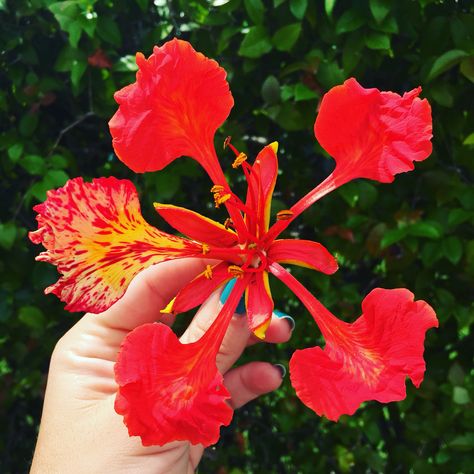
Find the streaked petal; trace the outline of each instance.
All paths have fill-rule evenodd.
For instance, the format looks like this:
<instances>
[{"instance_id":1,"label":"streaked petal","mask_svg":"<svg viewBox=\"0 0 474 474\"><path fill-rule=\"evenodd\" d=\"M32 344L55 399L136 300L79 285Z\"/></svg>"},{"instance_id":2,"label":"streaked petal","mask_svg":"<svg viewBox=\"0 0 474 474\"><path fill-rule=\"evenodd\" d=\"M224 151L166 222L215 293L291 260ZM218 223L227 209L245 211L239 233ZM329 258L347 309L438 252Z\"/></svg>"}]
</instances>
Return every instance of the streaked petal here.
<instances>
[{"instance_id":1,"label":"streaked petal","mask_svg":"<svg viewBox=\"0 0 474 474\"><path fill-rule=\"evenodd\" d=\"M268 251L268 259L281 263L293 264L309 268L320 271L326 274L331 274L338 270L338 265L336 260L322 244L306 240L284 239L273 241Z\"/></svg>"},{"instance_id":2,"label":"streaked petal","mask_svg":"<svg viewBox=\"0 0 474 474\"><path fill-rule=\"evenodd\" d=\"M254 273L254 274L247 288L245 301L249 325L249 329L254 332L255 335L261 339L264 339L266 331L270 323L274 306L268 280L268 273L264 271L262 272Z\"/></svg>"},{"instance_id":3,"label":"streaked petal","mask_svg":"<svg viewBox=\"0 0 474 474\"><path fill-rule=\"evenodd\" d=\"M162 232L149 225L142 217L137 193L131 181L109 178L98 178L87 184L79 177L67 182L63 188L48 192L46 201L33 209L37 212L38 230L29 234L31 240L35 243L42 243L46 249L36 259L54 264L62 275L58 282L46 289L46 293L54 293L67 304L66 309L73 311L88 311L97 313L105 310L121 297L136 274L151 265L170 259L202 254L200 245Z\"/></svg>"},{"instance_id":4,"label":"streaked petal","mask_svg":"<svg viewBox=\"0 0 474 474\"><path fill-rule=\"evenodd\" d=\"M155 47L151 56L147 59L139 52L136 58L139 69L136 82L117 92L115 98L120 107L109 123L116 155L135 172L153 171L162 169L175 159L184 155L196 159L212 175L223 176L214 151L213 138L216 130L226 119L233 105L233 99L226 79L226 72L216 62L195 51L188 42L174 39L159 47Z\"/></svg>"},{"instance_id":5,"label":"streaked petal","mask_svg":"<svg viewBox=\"0 0 474 474\"><path fill-rule=\"evenodd\" d=\"M256 210L257 214L257 220L259 227L257 231L257 235L262 235L268 228L270 219L271 203L278 173L278 161L277 157L278 143L274 142L263 148L257 156L252 167L251 178L247 198L247 205Z\"/></svg>"},{"instance_id":6,"label":"streaked petal","mask_svg":"<svg viewBox=\"0 0 474 474\"><path fill-rule=\"evenodd\" d=\"M241 278L237 282L234 289L216 319L208 330L198 341L188 344L182 344L167 326L160 324L147 324L132 331L124 340L115 367L116 380L119 386L115 404L116 411L123 416L131 436L140 436L144 445L160 445L179 440L186 440L194 444L202 443L206 447L218 441L220 426L230 424L233 411L225 401L231 397L223 384L223 379L216 367L215 359L228 325L246 286L247 278Z\"/></svg>"},{"instance_id":7,"label":"streaked petal","mask_svg":"<svg viewBox=\"0 0 474 474\"><path fill-rule=\"evenodd\" d=\"M178 231L194 240L219 247L231 247L237 244L238 240L238 236L234 231L227 229L221 224L193 211L180 207L166 204L154 203L155 209L165 221Z\"/></svg>"},{"instance_id":8,"label":"streaked petal","mask_svg":"<svg viewBox=\"0 0 474 474\"><path fill-rule=\"evenodd\" d=\"M221 285L233 277L228 271L229 264L224 261L211 267L210 264L206 270L181 289L177 295L163 311L175 314L178 314L194 308L200 305Z\"/></svg>"},{"instance_id":9,"label":"streaked petal","mask_svg":"<svg viewBox=\"0 0 474 474\"><path fill-rule=\"evenodd\" d=\"M290 374L292 383L300 399L318 414L335 421L343 414L353 414L363 401L375 400L385 403L402 400L406 395L405 381L408 376L417 388L422 383L426 363L423 358L425 333L430 328L439 326L433 308L423 301L415 301L412 293L405 289L374 289L362 302L363 314L352 324L340 321L326 309L293 277L284 277L276 266L274 273L288 284L311 313L321 329L326 340L325 349L317 347L296 351L290 362Z\"/></svg>"},{"instance_id":10,"label":"streaked petal","mask_svg":"<svg viewBox=\"0 0 474 474\"><path fill-rule=\"evenodd\" d=\"M336 168L334 172L334 178L341 183L357 178L367 178L383 182L392 182L395 174L412 170L414 166L413 162L425 160L431 153L432 123L430 105L426 99L421 100L417 97L421 91L419 87L401 96L392 92L382 92L375 88L365 89L355 79L351 78L342 84L331 89L323 98L314 128L315 134L322 147L336 160Z\"/></svg>"}]
</instances>

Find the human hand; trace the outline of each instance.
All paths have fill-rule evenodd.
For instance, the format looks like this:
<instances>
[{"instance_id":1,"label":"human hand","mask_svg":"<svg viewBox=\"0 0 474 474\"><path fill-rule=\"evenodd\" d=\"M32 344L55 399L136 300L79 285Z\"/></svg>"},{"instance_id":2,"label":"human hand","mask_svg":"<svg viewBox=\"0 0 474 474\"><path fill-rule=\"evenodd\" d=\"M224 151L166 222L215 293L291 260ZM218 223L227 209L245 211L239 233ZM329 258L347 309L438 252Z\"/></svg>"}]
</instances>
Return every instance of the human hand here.
<instances>
[{"instance_id":1,"label":"human hand","mask_svg":"<svg viewBox=\"0 0 474 474\"><path fill-rule=\"evenodd\" d=\"M39 435L30 474L129 473L163 473L172 474L193 473L200 460L204 447L181 441L162 446L143 447L139 438L129 436L122 419L113 409L117 386L114 377L114 366L121 343L125 336L137 326L156 321L171 325L174 317L159 312L183 285L202 271L206 262L199 259L187 259L163 263L149 268L136 277L122 299L100 315L87 314L69 331L58 342L52 356ZM253 362L231 369L245 347L258 341L248 330L246 318L239 315L234 315L217 356L217 366L231 395L230 404L235 409L254 399L279 387L282 379L280 368L265 362ZM197 340L210 325L222 306L219 289L202 306L180 340L185 344ZM273 317L266 335L266 342L285 342L291 337L291 325L282 318Z\"/></svg>"}]
</instances>

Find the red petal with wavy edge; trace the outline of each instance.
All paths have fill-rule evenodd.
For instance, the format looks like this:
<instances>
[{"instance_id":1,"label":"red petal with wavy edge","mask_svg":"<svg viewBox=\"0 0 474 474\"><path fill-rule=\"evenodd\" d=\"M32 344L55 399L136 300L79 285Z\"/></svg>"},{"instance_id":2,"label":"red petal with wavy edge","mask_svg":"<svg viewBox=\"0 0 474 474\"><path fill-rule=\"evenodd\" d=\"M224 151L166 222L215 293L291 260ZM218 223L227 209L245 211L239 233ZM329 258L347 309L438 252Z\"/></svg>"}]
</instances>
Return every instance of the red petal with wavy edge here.
<instances>
[{"instance_id":1,"label":"red petal with wavy edge","mask_svg":"<svg viewBox=\"0 0 474 474\"><path fill-rule=\"evenodd\" d=\"M29 234L30 239L37 244L42 243L46 249L36 259L54 264L62 275L56 283L46 289L45 293L54 293L67 304L66 309L73 311L88 311L97 313L105 310L121 297L136 274L149 266L169 259L202 255L201 246L193 242L164 233L149 225L141 215L137 192L130 181L111 178L94 179L91 183L85 183L82 178L76 178L67 182L64 187L47 193L47 200L33 209L37 212L38 230Z\"/></svg>"},{"instance_id":2,"label":"red petal with wavy edge","mask_svg":"<svg viewBox=\"0 0 474 474\"><path fill-rule=\"evenodd\" d=\"M323 98L314 128L315 134L322 147L337 161L334 176L338 181L345 182L357 178L367 178L382 182L392 182L395 174L412 170L414 166L413 162L425 160L431 153L432 123L430 105L426 99L421 100L417 97L421 91L419 87L401 96L392 92L381 92L376 88L365 89L352 77L342 85L332 88Z\"/></svg>"},{"instance_id":3,"label":"red petal with wavy edge","mask_svg":"<svg viewBox=\"0 0 474 474\"><path fill-rule=\"evenodd\" d=\"M258 236L263 235L268 229L270 219L271 203L278 173L278 161L277 157L278 143L274 142L263 148L257 156L251 170L249 185L246 202L247 206L255 210L257 214L258 229L250 229L251 232L255 232Z\"/></svg>"},{"instance_id":4,"label":"red petal with wavy edge","mask_svg":"<svg viewBox=\"0 0 474 474\"><path fill-rule=\"evenodd\" d=\"M363 313L354 323L349 324L339 320L326 309L304 286L277 264L273 264L270 271L291 288L311 313L326 339L326 348L315 347L296 351L290 362L290 377L297 394L303 402L317 413L335 421L343 414L353 414L363 401L375 400L385 403L402 400L406 395L405 379L409 377L417 388L422 383L426 363L423 358L425 333L428 329L439 326L433 309L424 301L415 301L412 293L406 289L396 289L390 290L378 288L367 295L362 304Z\"/></svg>"},{"instance_id":5,"label":"red petal with wavy edge","mask_svg":"<svg viewBox=\"0 0 474 474\"><path fill-rule=\"evenodd\" d=\"M250 330L259 338L264 340L266 331L270 323L274 305L272 298L268 280L268 273L264 271L262 272L254 273L246 290L245 297L245 303L248 321Z\"/></svg>"},{"instance_id":6,"label":"red petal with wavy edge","mask_svg":"<svg viewBox=\"0 0 474 474\"><path fill-rule=\"evenodd\" d=\"M151 56L147 59L139 52L136 57L138 68L137 81L117 92L114 96L120 107L109 123L116 155L135 172L153 171L162 169L175 159L184 155L194 158L204 167L211 176L223 177L222 172L214 152L213 139L215 132L227 117L234 103L226 79L226 72L214 61L195 51L188 42L174 39L159 47L155 47Z\"/></svg>"},{"instance_id":7,"label":"red petal with wavy edge","mask_svg":"<svg viewBox=\"0 0 474 474\"><path fill-rule=\"evenodd\" d=\"M177 295L168 305L163 311L169 313L178 314L194 308L202 304L218 287L232 278L228 271L229 263L222 262L211 267L196 277L189 283L182 288Z\"/></svg>"},{"instance_id":8,"label":"red petal with wavy edge","mask_svg":"<svg viewBox=\"0 0 474 474\"><path fill-rule=\"evenodd\" d=\"M154 207L163 219L175 229L192 239L212 245L220 247L230 247L235 246L238 242L238 237L236 233L231 230L227 229L221 224L193 211L180 207L166 204L154 203Z\"/></svg>"},{"instance_id":9,"label":"red petal with wavy edge","mask_svg":"<svg viewBox=\"0 0 474 474\"><path fill-rule=\"evenodd\" d=\"M322 244L306 240L293 240L281 239L273 242L268 251L268 259L281 263L293 264L313 269L327 274L331 274L337 271L338 265L336 260Z\"/></svg>"},{"instance_id":10,"label":"red petal with wavy edge","mask_svg":"<svg viewBox=\"0 0 474 474\"><path fill-rule=\"evenodd\" d=\"M169 328L161 324L146 324L129 333L122 344L115 368L116 379L119 389L115 402L115 410L124 417L130 436L140 436L144 445L160 445L179 440L186 440L194 444L202 443L206 447L218 441L220 426L230 424L233 411L225 401L231 397L223 384L223 378L216 368L215 359L230 321L248 280L243 278L238 280L226 303L209 329L198 341L188 344L181 344Z\"/></svg>"}]
</instances>

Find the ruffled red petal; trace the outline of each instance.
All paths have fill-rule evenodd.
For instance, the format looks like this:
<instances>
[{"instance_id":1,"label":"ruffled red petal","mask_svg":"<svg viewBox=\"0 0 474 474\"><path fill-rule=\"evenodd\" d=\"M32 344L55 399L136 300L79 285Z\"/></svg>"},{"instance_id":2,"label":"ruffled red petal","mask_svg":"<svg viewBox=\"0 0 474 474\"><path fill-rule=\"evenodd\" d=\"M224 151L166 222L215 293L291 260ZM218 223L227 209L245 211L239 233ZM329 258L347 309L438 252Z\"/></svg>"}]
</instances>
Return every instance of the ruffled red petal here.
<instances>
[{"instance_id":1,"label":"ruffled red petal","mask_svg":"<svg viewBox=\"0 0 474 474\"><path fill-rule=\"evenodd\" d=\"M365 89L352 77L342 85L334 87L324 97L314 127L315 134L322 147L337 161L334 176L338 182L345 182L357 178L367 178L383 182L392 182L395 174L412 170L414 166L413 162L425 160L431 153L432 123L430 105L426 99L421 100L417 97L421 91L419 87L401 96L392 92L381 92L376 88Z\"/></svg>"},{"instance_id":2,"label":"ruffled red petal","mask_svg":"<svg viewBox=\"0 0 474 474\"><path fill-rule=\"evenodd\" d=\"M188 42L174 39L159 47L155 47L151 56L147 59L139 52L136 57L138 68L137 81L117 92L115 98L120 107L109 123L116 155L135 172L153 171L162 169L175 159L184 155L194 158L204 167L211 176L223 177L213 148L213 138L216 130L226 119L233 105L233 99L226 81L226 72L214 61L195 51Z\"/></svg>"},{"instance_id":3,"label":"ruffled red petal","mask_svg":"<svg viewBox=\"0 0 474 474\"><path fill-rule=\"evenodd\" d=\"M271 261L275 261L281 263L293 264L313 269L327 274L331 274L337 271L338 265L336 260L322 244L311 241L303 240L280 239L273 242L268 251L268 257Z\"/></svg>"},{"instance_id":4,"label":"ruffled red petal","mask_svg":"<svg viewBox=\"0 0 474 474\"><path fill-rule=\"evenodd\" d=\"M326 340L326 348L315 347L296 351L290 362L290 377L297 394L303 402L317 413L335 421L343 414L353 414L363 401L375 400L385 403L404 399L406 395L405 381L408 376L417 388L422 381L426 365L423 358L425 333L430 328L439 326L433 308L423 301L415 301L412 293L405 289L386 290L378 288L367 295L362 304L363 313L352 325L341 321L333 315L305 288L291 275L273 263L272 272L293 290L313 316Z\"/></svg>"},{"instance_id":5,"label":"ruffled red petal","mask_svg":"<svg viewBox=\"0 0 474 474\"><path fill-rule=\"evenodd\" d=\"M121 297L136 274L151 265L170 259L202 254L200 245L190 241L161 232L148 224L142 217L136 189L130 181L111 178L100 178L86 184L81 177L69 180L63 188L48 192L46 201L33 209L37 212L38 230L29 234L30 239L37 244L42 243L46 249L36 259L54 264L62 275L56 283L46 289L45 293L54 293L67 304L66 309L73 311L88 311L97 313L105 310Z\"/></svg>"},{"instance_id":6,"label":"ruffled red petal","mask_svg":"<svg viewBox=\"0 0 474 474\"><path fill-rule=\"evenodd\" d=\"M166 204L154 203L154 207L159 214L164 219L175 229L194 240L216 246L221 247L230 247L235 246L238 242L238 236L234 231L227 229L223 225L208 218L198 213L185 208Z\"/></svg>"},{"instance_id":7,"label":"ruffled red petal","mask_svg":"<svg viewBox=\"0 0 474 474\"><path fill-rule=\"evenodd\" d=\"M184 345L180 343L170 328L162 324L146 324L132 331L126 338L122 346L116 365L116 380L120 387L115 403L115 411L124 417L130 436L141 436L143 446L161 445L178 440L186 440L193 444L201 443L206 446L213 444L218 441L220 425L229 425L232 418L233 411L225 401L231 397L223 384L223 376L218 372L214 361L203 356L196 343Z\"/></svg>"},{"instance_id":8,"label":"ruffled red petal","mask_svg":"<svg viewBox=\"0 0 474 474\"><path fill-rule=\"evenodd\" d=\"M264 339L266 331L271 321L271 318L274 306L268 280L268 273L264 271L265 272L254 273L254 274L247 288L245 301L247 316L249 324L249 329L254 332L255 335L261 339Z\"/></svg>"},{"instance_id":9,"label":"ruffled red petal","mask_svg":"<svg viewBox=\"0 0 474 474\"><path fill-rule=\"evenodd\" d=\"M208 446L218 441L220 426L230 424L233 411L226 402L230 396L224 385L222 376L217 370L215 360L229 323L247 284L248 277L238 278L234 288L216 319L208 330L198 341L188 344L181 344L170 328L161 324L148 324L141 326L128 334L123 343L115 367L115 374L119 389L116 397L115 410L124 417L130 436L140 436L144 445L163 445L173 441L186 440L193 444L201 444Z\"/></svg>"}]
</instances>

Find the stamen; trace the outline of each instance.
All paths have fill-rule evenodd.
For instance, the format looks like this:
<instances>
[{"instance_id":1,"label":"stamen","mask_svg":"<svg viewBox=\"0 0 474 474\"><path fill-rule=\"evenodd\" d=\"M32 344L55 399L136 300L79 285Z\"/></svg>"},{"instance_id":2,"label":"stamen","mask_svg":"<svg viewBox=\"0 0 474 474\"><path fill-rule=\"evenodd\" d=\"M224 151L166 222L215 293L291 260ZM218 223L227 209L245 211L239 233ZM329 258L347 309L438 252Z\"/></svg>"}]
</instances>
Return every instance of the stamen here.
<instances>
[{"instance_id":1,"label":"stamen","mask_svg":"<svg viewBox=\"0 0 474 474\"><path fill-rule=\"evenodd\" d=\"M229 145L231 141L231 136L227 136L224 141L223 144L223 149L225 150Z\"/></svg>"},{"instance_id":2,"label":"stamen","mask_svg":"<svg viewBox=\"0 0 474 474\"><path fill-rule=\"evenodd\" d=\"M224 193L225 189L225 187L221 185L216 184L210 189L213 194L216 209L220 207L219 206L227 201L231 198L232 194L228 192Z\"/></svg>"},{"instance_id":3,"label":"stamen","mask_svg":"<svg viewBox=\"0 0 474 474\"><path fill-rule=\"evenodd\" d=\"M205 255L209 252L210 248L208 244L204 243L202 243L202 254Z\"/></svg>"},{"instance_id":4,"label":"stamen","mask_svg":"<svg viewBox=\"0 0 474 474\"><path fill-rule=\"evenodd\" d=\"M213 276L212 269L211 265L206 265L206 270L205 268L204 274L205 278L210 279L212 279Z\"/></svg>"},{"instance_id":5,"label":"stamen","mask_svg":"<svg viewBox=\"0 0 474 474\"><path fill-rule=\"evenodd\" d=\"M234 265L230 265L228 268L228 272L233 276L237 278L242 278L240 277L244 276L245 272L240 266Z\"/></svg>"},{"instance_id":6,"label":"stamen","mask_svg":"<svg viewBox=\"0 0 474 474\"><path fill-rule=\"evenodd\" d=\"M257 247L257 243L253 242L255 243L250 243L247 248L250 249L256 249Z\"/></svg>"},{"instance_id":7,"label":"stamen","mask_svg":"<svg viewBox=\"0 0 474 474\"><path fill-rule=\"evenodd\" d=\"M224 191L225 190L224 186L216 184L214 185L213 185L210 191L212 193L220 193Z\"/></svg>"},{"instance_id":8,"label":"stamen","mask_svg":"<svg viewBox=\"0 0 474 474\"><path fill-rule=\"evenodd\" d=\"M225 229L229 229L229 227L234 227L233 222L231 218L227 218L224 223L224 225Z\"/></svg>"},{"instance_id":9,"label":"stamen","mask_svg":"<svg viewBox=\"0 0 474 474\"><path fill-rule=\"evenodd\" d=\"M232 168L236 169L237 168L244 162L247 160L247 155L241 151L232 164Z\"/></svg>"},{"instance_id":10,"label":"stamen","mask_svg":"<svg viewBox=\"0 0 474 474\"><path fill-rule=\"evenodd\" d=\"M289 210L281 210L283 211L279 211L276 215L276 217L278 221L285 220L289 220L293 217L294 213L293 211Z\"/></svg>"}]
</instances>

